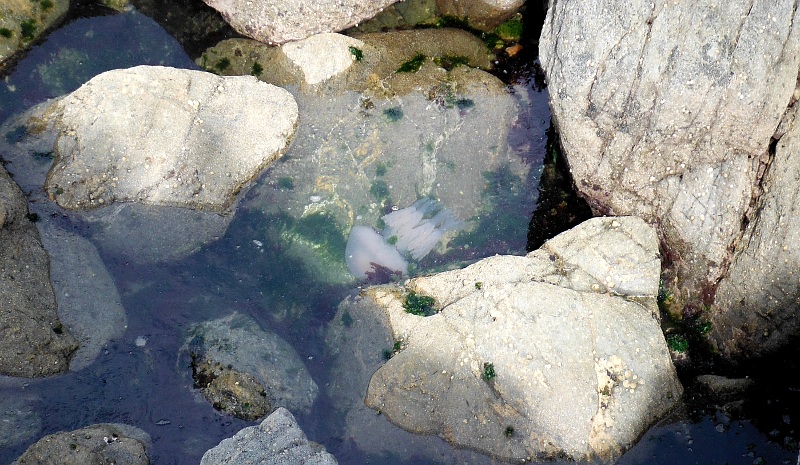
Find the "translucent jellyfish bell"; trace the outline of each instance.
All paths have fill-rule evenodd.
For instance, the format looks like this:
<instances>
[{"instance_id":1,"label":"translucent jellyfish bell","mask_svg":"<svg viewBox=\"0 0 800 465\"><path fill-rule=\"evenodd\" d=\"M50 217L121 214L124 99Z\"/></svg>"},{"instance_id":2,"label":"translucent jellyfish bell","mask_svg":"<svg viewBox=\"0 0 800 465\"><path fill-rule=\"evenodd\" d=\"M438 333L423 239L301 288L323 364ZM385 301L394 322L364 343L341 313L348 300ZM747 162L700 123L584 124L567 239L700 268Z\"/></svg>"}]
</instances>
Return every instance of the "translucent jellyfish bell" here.
<instances>
[{"instance_id":1,"label":"translucent jellyfish bell","mask_svg":"<svg viewBox=\"0 0 800 465\"><path fill-rule=\"evenodd\" d=\"M382 217L386 226L383 232L384 238L388 239L394 236L396 239L395 246L400 253L408 255L415 260L419 260L425 257L436 245L446 231L459 229L464 225L452 213L435 200L428 198L421 198L409 207L388 214Z\"/></svg>"}]
</instances>

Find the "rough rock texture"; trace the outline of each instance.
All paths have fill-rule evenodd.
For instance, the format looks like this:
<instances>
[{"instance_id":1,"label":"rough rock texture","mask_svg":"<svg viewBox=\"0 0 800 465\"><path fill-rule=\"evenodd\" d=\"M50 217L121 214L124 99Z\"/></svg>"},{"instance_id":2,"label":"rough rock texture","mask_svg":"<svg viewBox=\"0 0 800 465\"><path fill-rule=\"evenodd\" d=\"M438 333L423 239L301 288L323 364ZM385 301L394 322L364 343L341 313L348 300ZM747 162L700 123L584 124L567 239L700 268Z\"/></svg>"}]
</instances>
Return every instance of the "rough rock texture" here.
<instances>
[{"instance_id":1,"label":"rough rock texture","mask_svg":"<svg viewBox=\"0 0 800 465\"><path fill-rule=\"evenodd\" d=\"M61 19L67 11L69 4L69 0L53 0L48 3L42 2L32 2L28 0L4 0L0 5L0 72L4 69L6 60L18 50L24 48L36 39L45 30Z\"/></svg>"},{"instance_id":2,"label":"rough rock texture","mask_svg":"<svg viewBox=\"0 0 800 465\"><path fill-rule=\"evenodd\" d=\"M80 464L146 465L150 463L146 450L150 443L150 435L139 429L131 426L120 424L97 424L73 431L56 433L46 436L28 448L24 454L12 464L15 465L57 465Z\"/></svg>"},{"instance_id":3,"label":"rough rock texture","mask_svg":"<svg viewBox=\"0 0 800 465\"><path fill-rule=\"evenodd\" d=\"M241 187L284 153L294 134L298 118L297 107L291 95L284 90L262 83L251 77L222 78L209 73L154 66L141 66L128 69L110 71L97 76L74 92L55 102L45 113L45 117L54 120L59 136L55 146L55 162L47 177L46 188L48 195L65 209L92 209L117 201L134 201L148 204L177 206L218 211L231 205Z\"/></svg>"},{"instance_id":4,"label":"rough rock texture","mask_svg":"<svg viewBox=\"0 0 800 465\"><path fill-rule=\"evenodd\" d=\"M471 449L455 448L434 435L418 435L400 428L390 422L386 415L379 415L364 404L364 394L372 376L385 362L397 352L387 316L368 295L363 293L343 300L338 307L337 313L327 326L325 333L327 353L331 360L330 379L325 385L332 407L343 420L341 436L346 437L353 447L370 458L393 457L405 457L415 463L435 463L441 465L497 465L495 460Z\"/></svg>"},{"instance_id":5,"label":"rough rock texture","mask_svg":"<svg viewBox=\"0 0 800 465\"><path fill-rule=\"evenodd\" d=\"M298 355L288 343L275 334L261 329L257 323L249 317L238 313L233 313L226 317L194 325L189 332L189 338L181 350L183 357L191 359L192 365L197 366L207 363L230 368L240 373L251 375L266 391L266 397L274 407L285 407L294 411L308 411L318 394L318 388ZM244 405L245 400L237 400L240 405ZM189 366L190 364L181 362L181 366Z\"/></svg>"},{"instance_id":6,"label":"rough rock texture","mask_svg":"<svg viewBox=\"0 0 800 465\"><path fill-rule=\"evenodd\" d=\"M312 90L335 94L348 90L362 91L369 88L378 86L379 82L390 77L406 62L420 54L432 59L448 56L464 57L470 66L486 69L491 69L493 56L482 41L468 32L456 29L424 29L419 30L358 34L353 38L339 34L322 34L279 47L272 47L247 39L228 39L207 50L196 60L199 65L211 71L232 75L253 74L268 83L280 86L300 86L303 91ZM336 67L331 62L331 56L335 57Z\"/></svg>"},{"instance_id":7,"label":"rough rock texture","mask_svg":"<svg viewBox=\"0 0 800 465\"><path fill-rule=\"evenodd\" d=\"M28 212L23 193L0 165L0 374L29 377L45 376L63 372L68 369L69 357L77 347L76 341L58 319L53 288L49 278L49 259L40 241L35 226L27 216Z\"/></svg>"},{"instance_id":8,"label":"rough rock texture","mask_svg":"<svg viewBox=\"0 0 800 465\"><path fill-rule=\"evenodd\" d=\"M248 464L271 465L337 465L336 459L321 446L308 440L291 413L284 408L279 408L258 425L242 429L231 438L223 440L220 444L206 452L201 459L201 465L243 465Z\"/></svg>"},{"instance_id":9,"label":"rough rock texture","mask_svg":"<svg viewBox=\"0 0 800 465\"><path fill-rule=\"evenodd\" d=\"M300 40L315 34L329 32L336 32L370 18L397 0L284 0L268 2L254 2L246 0L204 0L206 4L218 10L237 32L262 42L271 44Z\"/></svg>"},{"instance_id":10,"label":"rough rock texture","mask_svg":"<svg viewBox=\"0 0 800 465\"><path fill-rule=\"evenodd\" d=\"M779 349L789 341L795 341L800 333L800 232L800 106L796 102L780 132L786 131L777 143L769 167L762 184L763 193L756 204L756 212L745 230L742 241L737 247L729 275L720 282L711 315L712 329L710 336L716 347L724 354L745 357L767 353Z\"/></svg>"},{"instance_id":11,"label":"rough rock texture","mask_svg":"<svg viewBox=\"0 0 800 465\"><path fill-rule=\"evenodd\" d=\"M548 77L552 110L576 185L598 213L621 215L634 213L658 225L666 256L667 286L680 303L697 308L712 304L718 281L727 274L733 251L739 245L744 223L759 229L755 203L768 162L771 140L793 96L800 66L799 14L796 1L670 2L622 2L610 0L554 2L549 9L540 42L540 57ZM767 302L771 293L751 285L743 290L749 296L741 306L726 296L721 306L735 306L752 315L756 310L749 302ZM778 269L763 270L764 283L779 278ZM771 242L770 230L747 234ZM737 352L730 347L722 349L729 354Z\"/></svg>"},{"instance_id":12,"label":"rough rock texture","mask_svg":"<svg viewBox=\"0 0 800 465\"><path fill-rule=\"evenodd\" d=\"M249 421L255 421L270 413L272 408L264 386L252 375L243 373L207 359L202 361L195 357L192 364L193 376L196 388L200 389L203 395L215 408L228 414Z\"/></svg>"},{"instance_id":13,"label":"rough rock texture","mask_svg":"<svg viewBox=\"0 0 800 465\"><path fill-rule=\"evenodd\" d=\"M467 19L471 26L481 30L489 31L513 15L525 2L524 0L436 0L437 7L440 15Z\"/></svg>"},{"instance_id":14,"label":"rough rock texture","mask_svg":"<svg viewBox=\"0 0 800 465\"><path fill-rule=\"evenodd\" d=\"M677 402L682 392L657 319L656 299L660 268L655 231L637 217L595 218L561 234L527 256L494 256L462 269L410 280L406 288L435 298L440 312L427 318L404 312L404 296L397 288L375 287L366 291L387 314L394 337L402 349L372 376L364 403L379 410L393 422L413 432L438 435L455 444L480 450L503 459L551 458L565 455L577 461L593 457L612 461L633 444L646 429Z\"/></svg>"}]
</instances>

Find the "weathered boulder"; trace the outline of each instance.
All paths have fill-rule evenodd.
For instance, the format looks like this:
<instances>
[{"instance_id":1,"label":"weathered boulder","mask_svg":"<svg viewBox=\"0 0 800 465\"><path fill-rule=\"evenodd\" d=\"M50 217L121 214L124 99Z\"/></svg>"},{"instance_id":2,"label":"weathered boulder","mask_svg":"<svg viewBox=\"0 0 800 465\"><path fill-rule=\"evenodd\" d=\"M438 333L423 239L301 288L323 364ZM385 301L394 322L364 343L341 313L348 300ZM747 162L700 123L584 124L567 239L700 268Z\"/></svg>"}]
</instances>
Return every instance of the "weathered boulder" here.
<instances>
[{"instance_id":1,"label":"weathered boulder","mask_svg":"<svg viewBox=\"0 0 800 465\"><path fill-rule=\"evenodd\" d=\"M368 288L366 292L386 314L398 351L372 377L364 402L401 427L420 434L436 434L457 445L472 448L506 460L543 459L564 456L577 460L596 458L613 461L677 402L682 393L657 317L657 298L660 264L656 232L637 217L594 218L548 241L542 248L525 256L497 256L484 259L466 268L412 279L405 289L435 299L436 314L426 317L406 312L412 304L404 290L390 286Z\"/></svg>"},{"instance_id":2,"label":"weathered boulder","mask_svg":"<svg viewBox=\"0 0 800 465\"><path fill-rule=\"evenodd\" d=\"M97 76L69 95L56 101L45 112L45 118L55 120L55 129L59 134L54 153L55 160L46 180L47 194L62 207L72 209L92 209L117 201L135 201L148 204L177 206L220 211L231 205L241 187L283 154L292 138L297 124L297 107L291 95L284 90L247 77L222 78L209 73L154 66L141 66L128 69L110 71Z\"/></svg>"},{"instance_id":3,"label":"weathered boulder","mask_svg":"<svg viewBox=\"0 0 800 465\"><path fill-rule=\"evenodd\" d=\"M0 374L29 377L45 376L67 371L70 356L77 347L75 339L58 319L55 297L49 274L50 266L47 254L41 243L33 221L35 217L29 216L24 196L20 189L9 176L4 168L0 168Z\"/></svg>"},{"instance_id":4,"label":"weathered boulder","mask_svg":"<svg viewBox=\"0 0 800 465\"><path fill-rule=\"evenodd\" d=\"M278 408L258 425L242 429L231 438L223 440L220 444L206 452L201 459L201 465L242 465L256 463L263 465L337 465L337 460L320 445L309 441L291 413L286 408Z\"/></svg>"},{"instance_id":5,"label":"weathered boulder","mask_svg":"<svg viewBox=\"0 0 800 465\"><path fill-rule=\"evenodd\" d=\"M264 330L248 316L236 312L226 317L194 325L189 331L188 339L181 349L181 367L192 366L196 382L200 385L202 393L214 404L220 390L226 391L233 397L226 401L226 412L231 413L242 410L247 398L263 396L272 407L285 407L294 411L308 411L317 396L318 389L299 356L287 342L275 334ZM206 389L215 379L226 376L233 386L237 380L246 380L250 390L241 392L221 386L221 389ZM203 365L213 366L210 370L203 370ZM229 369L235 372L232 377L226 374ZM227 379L223 378L217 383L225 385ZM217 408L224 407L220 403Z\"/></svg>"},{"instance_id":6,"label":"weathered boulder","mask_svg":"<svg viewBox=\"0 0 800 465\"><path fill-rule=\"evenodd\" d=\"M764 2L634 2L597 0L555 2L549 9L540 41L540 58L548 78L553 117L560 132L562 145L577 187L598 213L619 215L636 214L658 225L665 254L665 284L680 306L699 310L714 303L718 282L728 274L734 251L750 247L747 242L773 243L774 230L761 229L761 186L772 159L770 147L778 125L792 100L800 65L800 31L797 26L800 13L792 1ZM785 279L778 265L750 273L744 282L759 274L758 283L739 287L744 303L736 292L721 291L718 313L745 313L749 323L757 319L755 302L768 303L774 290L792 296L792 289L783 284L763 285ZM762 337L736 324L726 331L749 333L740 337L730 333L716 337L726 355L742 354L735 341ZM742 257L739 267L756 266ZM738 287L742 277L734 279L730 287ZM729 336L733 342L720 342Z\"/></svg>"},{"instance_id":7,"label":"weathered boulder","mask_svg":"<svg viewBox=\"0 0 800 465\"><path fill-rule=\"evenodd\" d=\"M372 376L400 347L400 343L395 344L387 316L368 295L363 293L344 299L339 305L335 316L326 327L325 340L327 355L331 359L330 378L325 387L333 409L342 420L340 436L347 437L353 448L378 462L384 457L403 457L417 463L435 463L443 465L492 465L497 463L488 457L471 449L454 448L436 436L415 434L400 428L390 422L386 415L380 415L364 404L364 394Z\"/></svg>"},{"instance_id":8,"label":"weathered boulder","mask_svg":"<svg viewBox=\"0 0 800 465\"><path fill-rule=\"evenodd\" d=\"M716 348L725 355L740 358L757 356L775 351L800 336L800 229L800 120L800 106L795 102L779 133L785 132L778 141L761 185L762 192L757 200L752 218L745 229L743 237L737 246L728 276L721 280L710 315L712 329L709 335Z\"/></svg>"},{"instance_id":9,"label":"weathered boulder","mask_svg":"<svg viewBox=\"0 0 800 465\"><path fill-rule=\"evenodd\" d=\"M206 4L218 10L234 29L242 35L270 44L300 40L318 33L336 32L368 19L398 0L286 0L271 2L255 2L244 0L204 0Z\"/></svg>"},{"instance_id":10,"label":"weathered boulder","mask_svg":"<svg viewBox=\"0 0 800 465\"><path fill-rule=\"evenodd\" d=\"M440 26L449 22L457 22L465 24L472 28L485 31L490 31L515 14L524 3L524 0L406 0L390 5L371 19L361 23L346 31L349 35L352 31L375 32L424 26Z\"/></svg>"},{"instance_id":11,"label":"weathered boulder","mask_svg":"<svg viewBox=\"0 0 800 465\"><path fill-rule=\"evenodd\" d=\"M32 2L24 0L5 0L0 6L0 72L4 69L6 60L16 52L30 44L46 30L62 18L69 7L69 0L50 0L46 2Z\"/></svg>"},{"instance_id":12,"label":"weathered boulder","mask_svg":"<svg viewBox=\"0 0 800 465\"><path fill-rule=\"evenodd\" d=\"M43 465L57 465L103 463L113 463L119 465L146 465L150 463L146 450L151 441L147 433L135 427L122 424L97 424L73 431L56 433L46 436L28 448L13 464L18 465L36 464Z\"/></svg>"}]
</instances>

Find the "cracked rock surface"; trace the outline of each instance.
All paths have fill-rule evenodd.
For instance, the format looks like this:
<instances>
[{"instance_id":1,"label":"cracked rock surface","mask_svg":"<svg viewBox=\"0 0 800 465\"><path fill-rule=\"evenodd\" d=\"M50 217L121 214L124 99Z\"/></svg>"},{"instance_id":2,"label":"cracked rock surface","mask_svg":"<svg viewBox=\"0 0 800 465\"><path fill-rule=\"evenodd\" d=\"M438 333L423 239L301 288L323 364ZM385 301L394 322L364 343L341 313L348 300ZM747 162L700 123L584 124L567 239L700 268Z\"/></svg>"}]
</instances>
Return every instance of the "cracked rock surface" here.
<instances>
[{"instance_id":1,"label":"cracked rock surface","mask_svg":"<svg viewBox=\"0 0 800 465\"><path fill-rule=\"evenodd\" d=\"M435 434L456 445L478 450L507 461L564 456L578 460L593 458L612 460L633 444L647 428L674 405L683 393L658 322L656 302L660 263L655 231L637 217L594 218L560 235L526 256L498 256L487 258L465 268L410 280L405 289L389 286L371 287L365 293L386 316L395 343L393 356L372 375L364 402L407 430L422 434ZM436 298L438 313L428 317L412 315L404 310L404 293L409 290Z\"/></svg>"},{"instance_id":2,"label":"cracked rock surface","mask_svg":"<svg viewBox=\"0 0 800 465\"><path fill-rule=\"evenodd\" d=\"M670 2L665 1L624 3L615 0L557 1L548 12L540 42L541 62L547 74L553 114L576 186L599 214L636 215L659 225L659 235L665 247L665 271L670 293L684 305L700 308L713 304L719 280L728 275L731 262L746 244L740 244L746 224L751 225L744 235L770 241L773 231L754 224L758 205L772 206L759 199L771 156L770 147L779 124L793 100L800 64L800 34L796 1ZM732 305L731 294L719 297L719 315L737 307L754 314L752 302L770 300L770 286L745 285L752 298ZM779 277L778 269L752 269L768 281ZM741 355L741 351L731 350L728 355Z\"/></svg>"}]
</instances>

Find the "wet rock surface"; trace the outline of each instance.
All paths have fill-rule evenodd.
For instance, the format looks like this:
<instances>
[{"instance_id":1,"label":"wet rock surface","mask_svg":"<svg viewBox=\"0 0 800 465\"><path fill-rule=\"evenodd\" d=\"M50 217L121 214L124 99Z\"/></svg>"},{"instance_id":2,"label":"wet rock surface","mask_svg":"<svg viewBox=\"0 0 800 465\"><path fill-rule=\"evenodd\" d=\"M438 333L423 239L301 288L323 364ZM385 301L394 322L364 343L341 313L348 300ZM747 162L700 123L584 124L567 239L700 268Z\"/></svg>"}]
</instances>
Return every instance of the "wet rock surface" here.
<instances>
[{"instance_id":1,"label":"wet rock surface","mask_svg":"<svg viewBox=\"0 0 800 465\"><path fill-rule=\"evenodd\" d=\"M58 318L54 291L49 279L50 264L47 254L40 241L33 219L28 212L23 194L4 169L0 168L0 374L13 376L34 377L56 374L67 370L70 356L78 346L74 338Z\"/></svg>"},{"instance_id":2,"label":"wet rock surface","mask_svg":"<svg viewBox=\"0 0 800 465\"><path fill-rule=\"evenodd\" d=\"M771 198L761 199L765 173L772 172L772 190L796 190L796 180L770 169L773 157L770 143L783 135L776 131L794 96L800 59L800 32L797 27L798 11L792 2L747 2L674 4L667 2L638 2L624 15L618 15L619 5L613 1L556 3L548 12L540 42L541 61L548 77L553 113L576 185L597 212L605 214L635 214L659 223L659 234L665 246L666 285L682 306L697 310L717 303L710 314L719 330L713 337L724 356L741 356L762 343L771 349L797 330L796 316L777 317L765 325L755 316L764 302L788 302L780 295L791 295L797 284L782 283L785 272L773 257L781 247L766 251L765 244L782 243L794 234L774 231L783 214ZM730 285L721 282L718 296L717 284L731 273ZM766 254L763 261L752 259L758 254Z\"/></svg>"},{"instance_id":3,"label":"wet rock surface","mask_svg":"<svg viewBox=\"0 0 800 465\"><path fill-rule=\"evenodd\" d=\"M231 438L223 440L220 444L204 454L200 465L234 465L254 463L266 465L336 465L337 461L333 456L325 451L324 447L308 440L291 413L286 408L279 408L258 425L246 428L238 432Z\"/></svg>"},{"instance_id":4,"label":"wet rock surface","mask_svg":"<svg viewBox=\"0 0 800 465\"><path fill-rule=\"evenodd\" d=\"M397 351L371 378L365 402L402 427L416 433L435 434L457 445L473 448L508 461L566 456L578 460L594 457L612 461L631 446L646 429L676 403L682 394L657 318L656 298L660 263L655 231L637 217L591 219L551 240L527 257L499 256L484 259L464 269L411 279L405 289L435 298L437 314L427 317L408 314L405 290L394 287L373 287L364 291L387 316Z\"/></svg>"},{"instance_id":5,"label":"wet rock surface","mask_svg":"<svg viewBox=\"0 0 800 465\"><path fill-rule=\"evenodd\" d=\"M0 7L0 71L4 70L8 59L18 51L29 45L46 30L59 21L65 14L69 6L69 0L49 0L45 2L33 2L22 0L5 0Z\"/></svg>"},{"instance_id":6,"label":"wet rock surface","mask_svg":"<svg viewBox=\"0 0 800 465\"><path fill-rule=\"evenodd\" d=\"M97 424L73 431L56 433L43 438L28 448L24 454L15 461L14 465L40 464L45 465L88 464L97 464L113 463L119 465L146 465L150 463L146 450L150 443L150 436L138 428L122 424Z\"/></svg>"},{"instance_id":7,"label":"wet rock surface","mask_svg":"<svg viewBox=\"0 0 800 465\"><path fill-rule=\"evenodd\" d=\"M227 414L249 421L255 421L270 413L271 405L264 387L254 376L223 366L208 359L193 358L192 363L193 378L195 382L195 387L200 389L206 399L217 409Z\"/></svg>"},{"instance_id":8,"label":"wet rock surface","mask_svg":"<svg viewBox=\"0 0 800 465\"><path fill-rule=\"evenodd\" d=\"M308 411L318 394L318 388L294 349L285 341L275 334L264 330L251 318L239 313L234 313L226 317L194 325L189 332L189 337L181 350L182 367L193 366L196 382L200 385L202 392L211 403L228 404L230 408L226 410L246 413L244 404L251 404L247 409L269 411L269 407L284 407L296 412ZM231 401L221 400L221 394ZM236 386L237 380L241 384L235 388L230 385ZM217 379L216 385L209 387Z\"/></svg>"}]
</instances>

